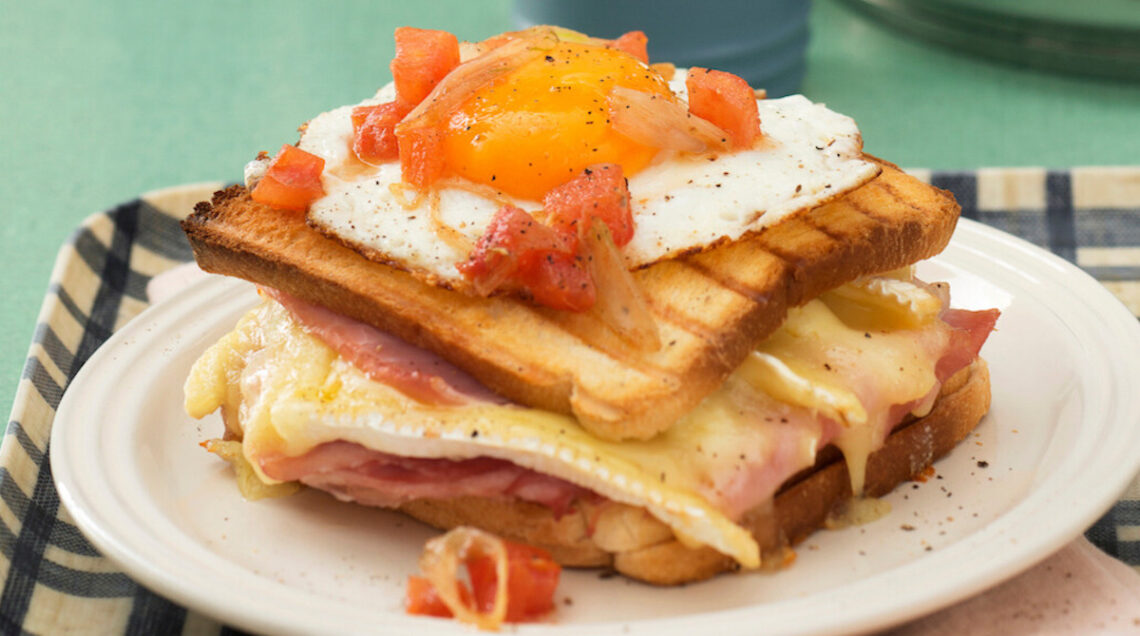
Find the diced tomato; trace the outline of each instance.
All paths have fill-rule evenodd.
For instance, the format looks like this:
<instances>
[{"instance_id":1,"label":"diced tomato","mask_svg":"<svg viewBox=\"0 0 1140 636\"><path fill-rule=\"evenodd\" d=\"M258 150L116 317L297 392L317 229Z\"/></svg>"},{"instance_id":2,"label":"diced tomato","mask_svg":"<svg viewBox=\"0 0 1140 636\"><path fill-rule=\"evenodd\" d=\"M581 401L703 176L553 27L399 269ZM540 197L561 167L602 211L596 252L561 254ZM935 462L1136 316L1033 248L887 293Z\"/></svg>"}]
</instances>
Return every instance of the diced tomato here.
<instances>
[{"instance_id":1,"label":"diced tomato","mask_svg":"<svg viewBox=\"0 0 1140 636\"><path fill-rule=\"evenodd\" d=\"M278 209L296 211L305 211L312 202L325 195L321 182L321 175L325 163L324 159L291 145L284 145L263 176L251 192L251 199Z\"/></svg>"},{"instance_id":2,"label":"diced tomato","mask_svg":"<svg viewBox=\"0 0 1140 636\"><path fill-rule=\"evenodd\" d=\"M409 576L407 580L405 607L408 614L442 617L451 617L452 613L439 596L435 588L427 578L416 576ZM464 590L465 586L459 589Z\"/></svg>"},{"instance_id":3,"label":"diced tomato","mask_svg":"<svg viewBox=\"0 0 1140 636\"><path fill-rule=\"evenodd\" d=\"M520 209L513 206L503 206L498 210L477 242L467 261L458 264L457 268L463 276L472 282L477 293L487 296L514 278L518 266L519 234L539 225L533 218ZM531 236L537 236L540 230L536 229Z\"/></svg>"},{"instance_id":4,"label":"diced tomato","mask_svg":"<svg viewBox=\"0 0 1140 636\"><path fill-rule=\"evenodd\" d=\"M401 170L402 180L420 190L424 190L442 176L445 165L442 149L443 133L437 126L425 125L412 127L397 127L396 132Z\"/></svg>"},{"instance_id":5,"label":"diced tomato","mask_svg":"<svg viewBox=\"0 0 1140 636\"><path fill-rule=\"evenodd\" d=\"M454 615L443 601L432 584L427 578L416 576L409 576L407 582L405 605L406 612L410 614L440 617L450 617ZM466 605L471 605L471 593L469 588L460 581L458 588L460 599Z\"/></svg>"},{"instance_id":6,"label":"diced tomato","mask_svg":"<svg viewBox=\"0 0 1140 636\"><path fill-rule=\"evenodd\" d=\"M466 262L459 264L458 269L473 285L478 293L485 295L504 287L514 287L529 292L537 303L555 308L574 311L583 311L593 305L595 298L595 289L588 271L575 252L576 236L544 225L519 208L507 205L498 210Z\"/></svg>"},{"instance_id":7,"label":"diced tomato","mask_svg":"<svg viewBox=\"0 0 1140 636\"><path fill-rule=\"evenodd\" d=\"M634 226L627 183L620 164L597 164L586 168L583 174L550 191L543 199L544 210L550 215L552 227L575 235L588 229L590 218L599 218L609 227L615 246L624 246L633 238Z\"/></svg>"},{"instance_id":8,"label":"diced tomato","mask_svg":"<svg viewBox=\"0 0 1140 636\"><path fill-rule=\"evenodd\" d=\"M352 112L353 133L353 150L359 159L368 162L392 161L398 158L398 142L395 130L396 125L412 108L398 101L376 105L355 107Z\"/></svg>"},{"instance_id":9,"label":"diced tomato","mask_svg":"<svg viewBox=\"0 0 1140 636\"><path fill-rule=\"evenodd\" d=\"M611 42L612 47L625 52L648 64L649 60L647 49L647 45L648 39L645 33L641 31L629 31Z\"/></svg>"},{"instance_id":10,"label":"diced tomato","mask_svg":"<svg viewBox=\"0 0 1140 636\"><path fill-rule=\"evenodd\" d=\"M758 108L754 91L743 78L727 72L694 67L689 70L686 80L690 113L710 122L727 132L735 149L750 147L761 134Z\"/></svg>"},{"instance_id":11,"label":"diced tomato","mask_svg":"<svg viewBox=\"0 0 1140 636\"><path fill-rule=\"evenodd\" d=\"M504 541L508 557L508 572L507 579L508 601L506 622L518 622L538 618L550 612L554 606L553 597L559 581L561 568L545 550L527 545ZM483 612L490 612L493 607L499 583L496 573L494 559L483 556L469 560L467 567L477 608Z\"/></svg>"},{"instance_id":12,"label":"diced tomato","mask_svg":"<svg viewBox=\"0 0 1140 636\"><path fill-rule=\"evenodd\" d=\"M411 27L400 27L395 30L396 55L390 66L399 100L413 106L420 103L431 91L439 81L460 63L459 45L456 36L445 31L419 29Z\"/></svg>"},{"instance_id":13,"label":"diced tomato","mask_svg":"<svg viewBox=\"0 0 1140 636\"><path fill-rule=\"evenodd\" d=\"M583 260L578 255L558 252L532 253L521 259L517 277L523 288L531 293L536 303L559 310L579 312L589 310L596 303L596 286Z\"/></svg>"}]
</instances>

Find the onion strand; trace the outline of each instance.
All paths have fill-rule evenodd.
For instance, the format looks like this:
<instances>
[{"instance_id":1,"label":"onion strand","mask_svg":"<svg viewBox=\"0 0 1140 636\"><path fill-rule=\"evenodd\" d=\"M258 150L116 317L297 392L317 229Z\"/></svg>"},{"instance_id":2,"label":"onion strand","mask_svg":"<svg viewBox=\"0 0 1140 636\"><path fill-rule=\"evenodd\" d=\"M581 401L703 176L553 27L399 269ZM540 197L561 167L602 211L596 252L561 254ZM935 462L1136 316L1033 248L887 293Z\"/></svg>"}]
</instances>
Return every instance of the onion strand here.
<instances>
[{"instance_id":1,"label":"onion strand","mask_svg":"<svg viewBox=\"0 0 1140 636\"><path fill-rule=\"evenodd\" d=\"M507 612L509 563L507 550L503 541L494 535L471 527L461 526L427 542L419 564L424 575L435 588L441 600L458 620L474 625L483 630L497 630L505 620ZM459 589L459 566L469 560L480 555L494 559L497 581L495 601L489 613L483 613L463 601Z\"/></svg>"},{"instance_id":2,"label":"onion strand","mask_svg":"<svg viewBox=\"0 0 1140 636\"><path fill-rule=\"evenodd\" d=\"M692 115L681 102L662 96L618 86L612 90L609 100L609 112L613 130L639 143L657 148L694 153L701 153L713 150L725 150L729 148L728 133L705 119Z\"/></svg>"}]
</instances>

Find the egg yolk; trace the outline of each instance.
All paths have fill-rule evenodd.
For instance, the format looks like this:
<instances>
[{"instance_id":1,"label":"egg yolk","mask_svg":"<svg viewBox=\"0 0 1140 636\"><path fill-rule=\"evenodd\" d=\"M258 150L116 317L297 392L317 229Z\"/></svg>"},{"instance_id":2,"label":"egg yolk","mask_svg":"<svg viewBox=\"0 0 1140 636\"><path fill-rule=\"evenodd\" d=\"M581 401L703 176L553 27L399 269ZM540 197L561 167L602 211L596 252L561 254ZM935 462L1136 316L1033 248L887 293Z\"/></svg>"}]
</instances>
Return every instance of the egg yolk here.
<instances>
[{"instance_id":1,"label":"egg yolk","mask_svg":"<svg viewBox=\"0 0 1140 636\"><path fill-rule=\"evenodd\" d=\"M561 42L555 48L472 95L450 118L444 136L443 149L448 172L475 182L485 184L521 199L540 200L545 193L581 173L589 164L619 163L628 177L648 165L658 149L635 142L612 129L608 116L608 97L615 85L674 99L665 79L635 58L620 51L583 43Z\"/></svg>"}]
</instances>

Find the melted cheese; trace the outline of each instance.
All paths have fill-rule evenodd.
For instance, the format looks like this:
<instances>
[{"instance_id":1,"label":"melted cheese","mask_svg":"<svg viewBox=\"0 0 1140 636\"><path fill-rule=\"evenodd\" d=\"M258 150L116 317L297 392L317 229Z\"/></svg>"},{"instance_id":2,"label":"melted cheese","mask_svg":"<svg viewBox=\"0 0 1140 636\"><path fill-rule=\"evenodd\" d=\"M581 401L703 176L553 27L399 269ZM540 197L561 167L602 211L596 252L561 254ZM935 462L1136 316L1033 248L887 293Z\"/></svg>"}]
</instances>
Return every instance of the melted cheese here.
<instances>
[{"instance_id":1,"label":"melted cheese","mask_svg":"<svg viewBox=\"0 0 1140 636\"><path fill-rule=\"evenodd\" d=\"M274 481L259 471L262 458L300 455L323 443L342 439L395 455L451 458L498 457L588 488L610 499L646 510L688 545L708 545L750 568L760 565L759 547L748 531L735 522L747 509L769 500L786 478L814 463L817 450L833 438L847 456L854 483L861 483L865 458L887 435L889 406L923 399L938 388L933 370L947 337L945 325L921 311L907 321L916 328L871 332L845 324L823 301L814 301L791 314L786 324L713 394L661 436L645 441L609 442L595 439L566 416L513 405L482 404L446 407L424 405L364 375L294 323L283 308L268 301L248 313L230 333L200 357L185 385L188 413L198 418L220 407L240 420L246 457L265 482ZM898 313L895 293L857 292L864 315ZM918 287L906 292L914 295L913 307L925 306Z\"/></svg>"}]
</instances>

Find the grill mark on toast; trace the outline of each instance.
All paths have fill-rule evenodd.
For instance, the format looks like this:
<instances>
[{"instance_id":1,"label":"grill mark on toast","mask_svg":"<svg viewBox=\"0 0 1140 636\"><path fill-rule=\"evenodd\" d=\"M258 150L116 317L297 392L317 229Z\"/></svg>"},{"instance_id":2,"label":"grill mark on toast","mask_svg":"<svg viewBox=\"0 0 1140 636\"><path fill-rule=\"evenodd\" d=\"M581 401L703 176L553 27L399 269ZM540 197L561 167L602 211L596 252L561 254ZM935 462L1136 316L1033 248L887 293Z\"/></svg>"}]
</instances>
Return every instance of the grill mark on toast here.
<instances>
[{"instance_id":1,"label":"grill mark on toast","mask_svg":"<svg viewBox=\"0 0 1140 636\"><path fill-rule=\"evenodd\" d=\"M749 300L753 303L761 307L767 306L771 301L773 293L770 289L763 290L753 287L742 281L729 275L725 275L699 262L687 260L683 263L701 275L713 281L718 285L731 291Z\"/></svg>"},{"instance_id":2,"label":"grill mark on toast","mask_svg":"<svg viewBox=\"0 0 1140 636\"><path fill-rule=\"evenodd\" d=\"M923 209L907 199L903 197L893 185L886 183L877 183L878 189L879 189L887 193L894 201L903 205L913 210L922 211Z\"/></svg>"},{"instance_id":3,"label":"grill mark on toast","mask_svg":"<svg viewBox=\"0 0 1140 636\"><path fill-rule=\"evenodd\" d=\"M813 215L810 214L803 217L803 221L812 228L817 231L826 236L837 243L845 243L848 238L836 233L832 227L818 219Z\"/></svg>"},{"instance_id":4,"label":"grill mark on toast","mask_svg":"<svg viewBox=\"0 0 1140 636\"><path fill-rule=\"evenodd\" d=\"M878 213L873 209L865 205L855 197L851 197L844 203L857 212L881 224L894 222L894 220L889 216ZM883 190L895 201L899 200L897 193L887 190ZM879 189L881 184L874 182L865 187L873 187Z\"/></svg>"},{"instance_id":5,"label":"grill mark on toast","mask_svg":"<svg viewBox=\"0 0 1140 636\"><path fill-rule=\"evenodd\" d=\"M714 346L720 341L715 333L700 322L677 310L670 304L658 301L651 296L647 295L647 299L654 315L663 321L687 332ZM713 283L720 284L719 280L709 275L708 269L688 260L683 260L676 263L679 267L692 272ZM738 293L736 289L725 285L720 285L732 291ZM739 294L747 298L751 299L751 295Z\"/></svg>"},{"instance_id":6,"label":"grill mark on toast","mask_svg":"<svg viewBox=\"0 0 1140 636\"><path fill-rule=\"evenodd\" d=\"M648 377L660 380L680 382L675 373L651 361L635 347L625 342L622 338L591 315L579 314L558 315L557 310L536 308L534 312L535 316L562 329L576 338L579 342L604 354L622 365L629 367ZM663 317L650 302L652 312L659 322Z\"/></svg>"},{"instance_id":7,"label":"grill mark on toast","mask_svg":"<svg viewBox=\"0 0 1140 636\"><path fill-rule=\"evenodd\" d=\"M787 300L788 306L800 306L810 299L804 297L802 281L809 279L808 272L815 260L808 256L798 255L794 253L790 254L773 245L768 245L764 248L768 253L777 258L787 265L789 274L783 277L784 296Z\"/></svg>"},{"instance_id":8,"label":"grill mark on toast","mask_svg":"<svg viewBox=\"0 0 1140 636\"><path fill-rule=\"evenodd\" d=\"M712 346L716 346L717 340L715 334L698 322L684 315L667 304L657 304L650 299L650 305L655 309L653 313L663 321L677 327Z\"/></svg>"}]
</instances>

